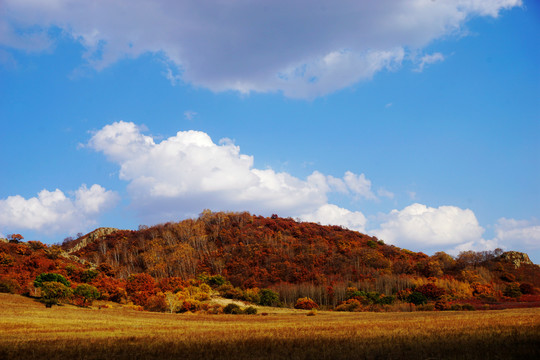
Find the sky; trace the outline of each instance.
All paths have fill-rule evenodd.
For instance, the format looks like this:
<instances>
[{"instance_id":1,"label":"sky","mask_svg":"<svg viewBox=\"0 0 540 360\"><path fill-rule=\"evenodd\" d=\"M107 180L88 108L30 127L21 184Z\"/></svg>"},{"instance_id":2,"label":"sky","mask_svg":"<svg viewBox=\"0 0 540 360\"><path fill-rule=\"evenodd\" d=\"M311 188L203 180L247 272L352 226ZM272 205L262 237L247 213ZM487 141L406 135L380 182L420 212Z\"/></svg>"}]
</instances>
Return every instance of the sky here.
<instances>
[{"instance_id":1,"label":"sky","mask_svg":"<svg viewBox=\"0 0 540 360\"><path fill-rule=\"evenodd\" d=\"M289 1L57 0L0 0L0 237L19 232L27 239L53 243L103 226L127 229L196 217L203 211L241 211L344 226L383 239L386 243L425 253L493 250L497 247L529 253L533 262L540 264L540 6L535 0L471 0Z\"/></svg>"}]
</instances>

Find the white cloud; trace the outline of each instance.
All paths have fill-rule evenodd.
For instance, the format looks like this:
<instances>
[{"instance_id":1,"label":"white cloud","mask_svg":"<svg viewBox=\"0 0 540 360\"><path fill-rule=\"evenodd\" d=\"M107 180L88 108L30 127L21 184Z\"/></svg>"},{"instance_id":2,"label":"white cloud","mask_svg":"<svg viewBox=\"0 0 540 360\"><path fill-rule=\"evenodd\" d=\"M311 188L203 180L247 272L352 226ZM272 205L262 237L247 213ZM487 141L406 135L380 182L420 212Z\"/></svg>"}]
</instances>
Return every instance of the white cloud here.
<instances>
[{"instance_id":1,"label":"white cloud","mask_svg":"<svg viewBox=\"0 0 540 360\"><path fill-rule=\"evenodd\" d=\"M501 244L498 239L494 238L489 240L483 239L478 239L474 241L470 241L459 245L451 249L447 250L448 253L455 256L464 251L484 251L493 250L499 248L506 249L507 247Z\"/></svg>"},{"instance_id":2,"label":"white cloud","mask_svg":"<svg viewBox=\"0 0 540 360\"><path fill-rule=\"evenodd\" d=\"M253 157L239 153L241 149L230 140L224 139L216 145L205 132L193 131L180 131L176 135L156 143L152 137L142 134L136 124L125 122L116 122L103 128L95 133L87 145L97 151L102 152L113 162L120 166L119 178L129 182L128 191L132 200L132 204L147 221L164 221L180 217L193 216L205 208L216 210L248 211L266 214L275 213L286 216L294 216L312 213L327 203L327 193L335 191L356 194L370 198L375 198L370 189L371 183L365 176L347 172L343 179L327 176L316 171L303 180L284 172L277 172L271 169L258 169L253 167Z\"/></svg>"},{"instance_id":3,"label":"white cloud","mask_svg":"<svg viewBox=\"0 0 540 360\"><path fill-rule=\"evenodd\" d=\"M389 199L393 199L395 195L394 193L387 190L383 188L379 188L377 191L377 195L380 197L385 197Z\"/></svg>"},{"instance_id":4,"label":"white cloud","mask_svg":"<svg viewBox=\"0 0 540 360\"><path fill-rule=\"evenodd\" d=\"M197 112L191 111L185 111L184 114L184 116L186 119L191 121L192 120L198 115Z\"/></svg>"},{"instance_id":5,"label":"white cloud","mask_svg":"<svg viewBox=\"0 0 540 360\"><path fill-rule=\"evenodd\" d=\"M443 206L436 208L428 207L422 204L415 203L400 210L393 210L385 216L383 222L378 229L372 230L371 233L391 244L418 250L433 249L440 249L441 247L456 246L466 243L480 241L484 230L479 224L473 212L468 209L463 209L453 206Z\"/></svg>"},{"instance_id":6,"label":"white cloud","mask_svg":"<svg viewBox=\"0 0 540 360\"><path fill-rule=\"evenodd\" d=\"M364 174L356 175L349 171L347 171L344 176L344 180L347 186L352 193L360 197L363 197L367 199L377 199L371 190L371 181L367 179Z\"/></svg>"},{"instance_id":7,"label":"white cloud","mask_svg":"<svg viewBox=\"0 0 540 360\"><path fill-rule=\"evenodd\" d=\"M429 54L424 55L420 60L420 62L418 66L415 70L415 71L420 72L422 72L425 66L431 64L438 62L444 61L445 59L444 55L438 52L437 53Z\"/></svg>"},{"instance_id":8,"label":"white cloud","mask_svg":"<svg viewBox=\"0 0 540 360\"><path fill-rule=\"evenodd\" d=\"M252 91L281 91L289 97L314 97L329 93L369 78L379 71L398 67L405 58L406 49L417 51L437 39L460 32L467 21L476 16L488 16L497 17L501 10L521 5L521 0L408 0L350 1L337 4L320 0L256 1L202 1L145 0L91 1L56 0L52 1L30 0L4 0L0 24L0 44L13 48L38 51L51 46L48 30L55 25L86 48L84 59L98 71L122 58L133 58L145 53L159 54L168 64L166 76L175 82L180 80L217 91L234 90L245 93Z\"/></svg>"},{"instance_id":9,"label":"white cloud","mask_svg":"<svg viewBox=\"0 0 540 360\"><path fill-rule=\"evenodd\" d=\"M300 219L304 221L315 222L325 225L340 225L352 230L355 230L361 232L365 232L365 228L367 220L365 216L360 212L351 212L351 211L332 204L325 204L312 213L299 216Z\"/></svg>"},{"instance_id":10,"label":"white cloud","mask_svg":"<svg viewBox=\"0 0 540 360\"><path fill-rule=\"evenodd\" d=\"M0 228L10 231L21 229L38 230L50 234L62 232L74 232L88 229L89 226L94 225L99 215L116 204L118 197L116 193L106 190L99 185L95 184L88 188L84 185L74 192L74 196L68 197L59 188L54 191L42 190L37 197L26 199L19 195L10 196L5 199L0 199Z\"/></svg>"},{"instance_id":11,"label":"white cloud","mask_svg":"<svg viewBox=\"0 0 540 360\"><path fill-rule=\"evenodd\" d=\"M510 248L517 245L526 249L535 250L540 249L540 223L537 219L529 220L520 220L500 218L495 226L496 234L496 238L502 243L506 245Z\"/></svg>"}]
</instances>

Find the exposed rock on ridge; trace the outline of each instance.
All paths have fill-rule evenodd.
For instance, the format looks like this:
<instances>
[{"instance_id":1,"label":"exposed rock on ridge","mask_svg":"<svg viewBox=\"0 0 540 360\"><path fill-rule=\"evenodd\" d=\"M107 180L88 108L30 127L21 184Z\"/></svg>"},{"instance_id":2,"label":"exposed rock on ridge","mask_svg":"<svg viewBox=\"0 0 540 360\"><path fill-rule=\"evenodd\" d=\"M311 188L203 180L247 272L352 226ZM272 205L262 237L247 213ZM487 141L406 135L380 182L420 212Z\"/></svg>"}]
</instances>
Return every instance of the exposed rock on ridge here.
<instances>
[{"instance_id":1,"label":"exposed rock on ridge","mask_svg":"<svg viewBox=\"0 0 540 360\"><path fill-rule=\"evenodd\" d=\"M95 241L100 238L115 232L119 230L119 229L107 227L101 227L87 234L76 240L76 244L66 252L69 254L73 253L85 247L89 244Z\"/></svg>"},{"instance_id":2,"label":"exposed rock on ridge","mask_svg":"<svg viewBox=\"0 0 540 360\"><path fill-rule=\"evenodd\" d=\"M512 263L516 269L520 267L525 264L532 265L534 265L527 254L525 253L514 251L507 251L509 252L505 252L501 255L501 259Z\"/></svg>"}]
</instances>

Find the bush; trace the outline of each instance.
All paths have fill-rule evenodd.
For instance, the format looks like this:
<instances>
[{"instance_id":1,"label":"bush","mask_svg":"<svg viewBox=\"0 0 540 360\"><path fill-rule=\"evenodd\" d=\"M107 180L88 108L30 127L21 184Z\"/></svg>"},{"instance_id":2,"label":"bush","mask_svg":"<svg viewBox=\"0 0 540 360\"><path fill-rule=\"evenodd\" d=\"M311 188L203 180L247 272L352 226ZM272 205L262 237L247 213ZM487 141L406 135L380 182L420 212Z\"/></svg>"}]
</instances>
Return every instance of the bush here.
<instances>
[{"instance_id":1,"label":"bush","mask_svg":"<svg viewBox=\"0 0 540 360\"><path fill-rule=\"evenodd\" d=\"M244 314L249 315L256 315L257 313L257 309L254 307L252 306L248 306L250 307L245 308L243 311Z\"/></svg>"},{"instance_id":2,"label":"bush","mask_svg":"<svg viewBox=\"0 0 540 360\"><path fill-rule=\"evenodd\" d=\"M422 305L427 303L427 299L425 295L419 292L415 291L414 291L407 297L407 301L416 305Z\"/></svg>"},{"instance_id":3,"label":"bush","mask_svg":"<svg viewBox=\"0 0 540 360\"><path fill-rule=\"evenodd\" d=\"M256 304L260 303L260 299L259 290L258 288L252 288L250 289L246 289L243 294L243 296L244 300L252 303Z\"/></svg>"},{"instance_id":4,"label":"bush","mask_svg":"<svg viewBox=\"0 0 540 360\"><path fill-rule=\"evenodd\" d=\"M223 306L222 306L219 304L213 304L211 305L210 305L207 311L208 314L222 314L223 312Z\"/></svg>"},{"instance_id":5,"label":"bush","mask_svg":"<svg viewBox=\"0 0 540 360\"><path fill-rule=\"evenodd\" d=\"M521 283L519 287L522 294L534 294L534 287L532 284L528 283Z\"/></svg>"},{"instance_id":6,"label":"bush","mask_svg":"<svg viewBox=\"0 0 540 360\"><path fill-rule=\"evenodd\" d=\"M70 282L63 276L59 274L53 273L42 273L35 278L34 285L36 287L42 287L45 282L58 282L69 288L70 286Z\"/></svg>"},{"instance_id":7,"label":"bush","mask_svg":"<svg viewBox=\"0 0 540 360\"><path fill-rule=\"evenodd\" d=\"M433 311L435 310L435 306L432 304L424 304L426 305L421 305L417 307L417 310L422 311Z\"/></svg>"},{"instance_id":8,"label":"bush","mask_svg":"<svg viewBox=\"0 0 540 360\"><path fill-rule=\"evenodd\" d=\"M99 275L99 272L96 270L92 269L88 269L88 270L83 271L81 275L81 281L85 283L89 283Z\"/></svg>"},{"instance_id":9,"label":"bush","mask_svg":"<svg viewBox=\"0 0 540 360\"><path fill-rule=\"evenodd\" d=\"M52 305L56 305L62 300L70 298L72 294L72 290L68 287L63 284L63 283L55 281L49 281L41 283L42 295L41 301L48 307L51 307Z\"/></svg>"},{"instance_id":10,"label":"bush","mask_svg":"<svg viewBox=\"0 0 540 360\"><path fill-rule=\"evenodd\" d=\"M82 306L91 306L94 300L99 298L100 294L99 290L95 287L91 285L87 284L81 284L77 286L73 292L73 294L81 300Z\"/></svg>"},{"instance_id":11,"label":"bush","mask_svg":"<svg viewBox=\"0 0 540 360\"><path fill-rule=\"evenodd\" d=\"M229 284L225 284L218 287L218 291L220 295L226 298L231 299L235 299L242 300L244 296L244 295L243 291L239 288L236 287L236 288Z\"/></svg>"},{"instance_id":12,"label":"bush","mask_svg":"<svg viewBox=\"0 0 540 360\"><path fill-rule=\"evenodd\" d=\"M158 312L166 312L169 308L164 295L162 293L158 293L160 294L150 296L146 301L144 308L149 311Z\"/></svg>"},{"instance_id":13,"label":"bush","mask_svg":"<svg viewBox=\"0 0 540 360\"><path fill-rule=\"evenodd\" d=\"M0 293L11 293L15 294L18 293L21 288L19 284L16 280L9 278L1 278L0 281Z\"/></svg>"},{"instance_id":14,"label":"bush","mask_svg":"<svg viewBox=\"0 0 540 360\"><path fill-rule=\"evenodd\" d=\"M469 304L463 304L462 306L462 310L469 311L473 311L477 309L473 306L474 305Z\"/></svg>"},{"instance_id":15,"label":"bush","mask_svg":"<svg viewBox=\"0 0 540 360\"><path fill-rule=\"evenodd\" d=\"M228 303L223 309L223 313L228 314L242 314L243 312L239 305L232 303Z\"/></svg>"},{"instance_id":16,"label":"bush","mask_svg":"<svg viewBox=\"0 0 540 360\"><path fill-rule=\"evenodd\" d=\"M434 306L436 310L442 311L450 309L450 306L447 301L441 300L437 300Z\"/></svg>"},{"instance_id":17,"label":"bush","mask_svg":"<svg viewBox=\"0 0 540 360\"><path fill-rule=\"evenodd\" d=\"M279 304L279 294L269 289L261 289L259 293L260 298L259 303L259 305L266 306L278 306Z\"/></svg>"},{"instance_id":18,"label":"bush","mask_svg":"<svg viewBox=\"0 0 540 360\"><path fill-rule=\"evenodd\" d=\"M441 296L445 294L445 290L444 289L439 287L432 283L428 283L426 284L418 287L414 289L415 291L420 293L424 295L427 298L432 300L436 300L440 298Z\"/></svg>"},{"instance_id":19,"label":"bush","mask_svg":"<svg viewBox=\"0 0 540 360\"><path fill-rule=\"evenodd\" d=\"M362 305L359 300L352 298L354 299L349 299L342 303L338 305L335 309L337 311L347 311L351 312L362 311Z\"/></svg>"},{"instance_id":20,"label":"bush","mask_svg":"<svg viewBox=\"0 0 540 360\"><path fill-rule=\"evenodd\" d=\"M200 302L196 300L185 300L183 303L180 311L183 312L195 312L200 310L202 305L201 302Z\"/></svg>"},{"instance_id":21,"label":"bush","mask_svg":"<svg viewBox=\"0 0 540 360\"><path fill-rule=\"evenodd\" d=\"M215 275L209 277L206 282L209 285L213 287L218 287L226 283L226 279L223 276L219 275Z\"/></svg>"},{"instance_id":22,"label":"bush","mask_svg":"<svg viewBox=\"0 0 540 360\"><path fill-rule=\"evenodd\" d=\"M515 298L519 298L522 294L522 293L520 289L520 285L516 283L512 283L507 285L503 292L503 295L508 297Z\"/></svg>"},{"instance_id":23,"label":"bush","mask_svg":"<svg viewBox=\"0 0 540 360\"><path fill-rule=\"evenodd\" d=\"M307 297L303 298L299 298L296 303L294 307L294 308L298 309L309 310L316 309L319 307L318 304L311 299Z\"/></svg>"}]
</instances>

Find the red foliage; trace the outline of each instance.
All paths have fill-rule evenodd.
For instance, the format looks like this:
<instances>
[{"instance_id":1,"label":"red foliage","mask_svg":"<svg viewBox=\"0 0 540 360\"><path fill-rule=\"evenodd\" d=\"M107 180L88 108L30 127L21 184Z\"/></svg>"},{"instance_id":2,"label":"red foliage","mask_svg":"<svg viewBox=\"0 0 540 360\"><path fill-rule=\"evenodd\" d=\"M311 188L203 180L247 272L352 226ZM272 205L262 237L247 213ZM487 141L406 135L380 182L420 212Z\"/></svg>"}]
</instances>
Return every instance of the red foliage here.
<instances>
[{"instance_id":1,"label":"red foliage","mask_svg":"<svg viewBox=\"0 0 540 360\"><path fill-rule=\"evenodd\" d=\"M299 298L296 303L294 307L297 309L301 309L308 310L316 309L319 307L317 303L315 303L312 299L305 297L307 298Z\"/></svg>"},{"instance_id":2,"label":"red foliage","mask_svg":"<svg viewBox=\"0 0 540 360\"><path fill-rule=\"evenodd\" d=\"M415 288L414 291L416 291L422 294L427 298L432 300L436 300L440 298L441 296L445 294L445 290L444 289L439 287L432 283L429 283Z\"/></svg>"},{"instance_id":3,"label":"red foliage","mask_svg":"<svg viewBox=\"0 0 540 360\"><path fill-rule=\"evenodd\" d=\"M126 287L126 291L129 297L133 302L134 304L144 306L146 302L149 297L156 294L155 281L151 276L145 273L141 273L139 274L132 274L127 280Z\"/></svg>"}]
</instances>

